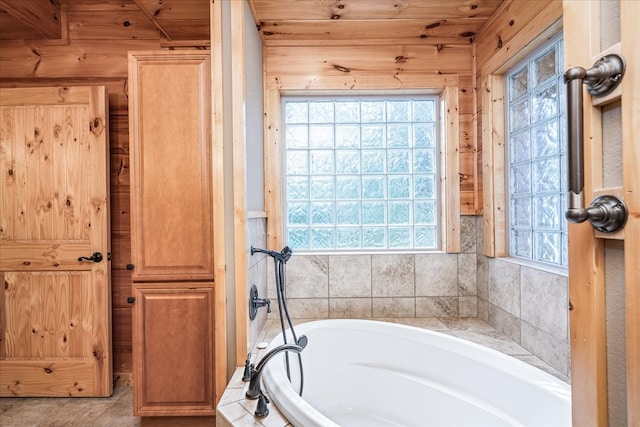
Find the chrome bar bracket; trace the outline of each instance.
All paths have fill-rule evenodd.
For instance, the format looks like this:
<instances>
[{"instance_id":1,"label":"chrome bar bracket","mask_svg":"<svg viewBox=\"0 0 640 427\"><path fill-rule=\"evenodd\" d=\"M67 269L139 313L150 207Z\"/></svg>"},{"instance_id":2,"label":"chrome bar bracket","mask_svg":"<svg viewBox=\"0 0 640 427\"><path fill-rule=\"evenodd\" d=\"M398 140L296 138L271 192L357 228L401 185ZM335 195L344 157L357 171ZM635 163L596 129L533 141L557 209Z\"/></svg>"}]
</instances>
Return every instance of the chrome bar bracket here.
<instances>
[{"instance_id":1,"label":"chrome bar bracket","mask_svg":"<svg viewBox=\"0 0 640 427\"><path fill-rule=\"evenodd\" d=\"M587 92L593 97L599 97L607 95L619 85L624 75L625 69L625 64L623 58L616 54L610 54L602 57L594 63L593 67L586 71L587 75L584 81L586 85Z\"/></svg>"}]
</instances>

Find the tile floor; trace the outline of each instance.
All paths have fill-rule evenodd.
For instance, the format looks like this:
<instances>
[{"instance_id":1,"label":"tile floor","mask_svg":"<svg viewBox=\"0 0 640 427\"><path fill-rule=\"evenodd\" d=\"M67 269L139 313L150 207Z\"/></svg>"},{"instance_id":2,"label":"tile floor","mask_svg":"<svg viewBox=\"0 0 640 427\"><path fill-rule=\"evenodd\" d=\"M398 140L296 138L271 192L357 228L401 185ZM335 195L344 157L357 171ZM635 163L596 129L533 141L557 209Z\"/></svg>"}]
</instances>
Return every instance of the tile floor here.
<instances>
[{"instance_id":1,"label":"tile floor","mask_svg":"<svg viewBox=\"0 0 640 427\"><path fill-rule=\"evenodd\" d=\"M34 426L51 427L127 427L140 426L140 418L132 416L132 391L130 387L116 384L113 396L109 398L0 398L0 427L30 427ZM380 319L434 330L453 335L484 345L513 356L542 369L563 380L568 381L566 377L487 324L477 319L412 318L390 319ZM241 389L245 384L234 377L228 391L221 401L220 408L228 413L234 426L273 426L276 417L268 417L260 422L254 419L252 404L241 405ZM260 336L259 341L268 341L279 332L279 322L270 318ZM278 413L271 407L272 414ZM301 323L310 319L301 320L296 323Z\"/></svg>"},{"instance_id":2,"label":"tile floor","mask_svg":"<svg viewBox=\"0 0 640 427\"><path fill-rule=\"evenodd\" d=\"M133 416L133 400L131 387L116 384L113 395L108 398L0 398L0 427L135 427L140 426L141 422L139 417Z\"/></svg>"}]
</instances>

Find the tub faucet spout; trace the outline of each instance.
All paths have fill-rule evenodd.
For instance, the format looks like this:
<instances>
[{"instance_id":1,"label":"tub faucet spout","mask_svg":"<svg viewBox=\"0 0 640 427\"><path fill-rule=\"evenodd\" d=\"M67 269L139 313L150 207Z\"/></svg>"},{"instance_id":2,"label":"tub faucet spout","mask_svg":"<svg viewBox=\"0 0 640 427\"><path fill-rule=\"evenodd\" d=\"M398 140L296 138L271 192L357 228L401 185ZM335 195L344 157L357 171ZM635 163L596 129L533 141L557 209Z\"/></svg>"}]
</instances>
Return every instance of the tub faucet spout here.
<instances>
[{"instance_id":1,"label":"tub faucet spout","mask_svg":"<svg viewBox=\"0 0 640 427\"><path fill-rule=\"evenodd\" d=\"M255 417L262 418L268 415L269 411L264 402L266 399L261 389L260 381L264 368L269 360L279 353L286 351L291 351L300 354L307 344L307 338L303 335L298 339L297 344L287 344L281 345L273 349L266 354L252 371L248 389L245 395L249 399L261 398L255 413Z\"/></svg>"}]
</instances>

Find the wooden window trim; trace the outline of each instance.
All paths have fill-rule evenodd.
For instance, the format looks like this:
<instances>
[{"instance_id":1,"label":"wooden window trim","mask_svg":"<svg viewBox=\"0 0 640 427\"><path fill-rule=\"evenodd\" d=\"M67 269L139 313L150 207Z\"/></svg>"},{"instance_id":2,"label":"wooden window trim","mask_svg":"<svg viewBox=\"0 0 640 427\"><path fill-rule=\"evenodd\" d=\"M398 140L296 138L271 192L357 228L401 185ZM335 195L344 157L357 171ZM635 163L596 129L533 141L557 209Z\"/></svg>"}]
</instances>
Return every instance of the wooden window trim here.
<instances>
[{"instance_id":1,"label":"wooden window trim","mask_svg":"<svg viewBox=\"0 0 640 427\"><path fill-rule=\"evenodd\" d=\"M483 199L484 221L484 254L493 257L504 257L508 255L507 242L506 184L505 179L506 164L505 153L505 141L504 82L504 74L491 74L481 81L482 128L482 132L484 192Z\"/></svg>"},{"instance_id":2,"label":"wooden window trim","mask_svg":"<svg viewBox=\"0 0 640 427\"><path fill-rule=\"evenodd\" d=\"M490 257L508 257L508 243L507 192L505 178L507 167L505 150L504 74L510 69L544 44L556 34L562 31L562 2L551 2L543 8L535 19L513 38L504 44L491 57L483 58L484 63L478 65L479 71L479 102L481 109L480 119L482 124L481 133L483 184L483 254ZM482 45L481 39L489 38L499 25L495 22L491 22L478 32L478 46ZM506 19L509 15L505 12L501 19ZM482 56L479 52L477 58Z\"/></svg>"},{"instance_id":3,"label":"wooden window trim","mask_svg":"<svg viewBox=\"0 0 640 427\"><path fill-rule=\"evenodd\" d=\"M444 85L436 90L439 94L442 106L441 123L443 134L443 143L441 147L441 154L443 169L440 177L442 194L441 200L443 207L441 211L441 247L443 251L450 253L457 253L461 251L460 234L460 200L459 171L459 105L458 86ZM281 115L280 111L281 97L284 91L277 88L266 88L265 93L265 206L268 218L267 225L267 240L270 248L281 248L284 240L283 210L284 206L282 186L283 178L282 163L282 148L280 138ZM424 92L424 87L415 91ZM298 92L308 96L309 92ZM336 94L335 89L331 88L332 93ZM315 91L311 93L315 95L319 93Z\"/></svg>"}]
</instances>

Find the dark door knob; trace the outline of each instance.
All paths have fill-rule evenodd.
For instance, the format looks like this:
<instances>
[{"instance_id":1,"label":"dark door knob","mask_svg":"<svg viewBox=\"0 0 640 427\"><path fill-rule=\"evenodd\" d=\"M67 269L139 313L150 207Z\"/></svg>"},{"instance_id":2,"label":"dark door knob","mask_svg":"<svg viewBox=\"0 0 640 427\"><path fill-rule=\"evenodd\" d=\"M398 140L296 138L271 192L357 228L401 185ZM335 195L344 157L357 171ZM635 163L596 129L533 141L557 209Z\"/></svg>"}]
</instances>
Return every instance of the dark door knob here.
<instances>
[{"instance_id":1,"label":"dark door knob","mask_svg":"<svg viewBox=\"0 0 640 427\"><path fill-rule=\"evenodd\" d=\"M127 264L126 267L127 270L131 271L135 269L135 265L133 264Z\"/></svg>"},{"instance_id":2,"label":"dark door knob","mask_svg":"<svg viewBox=\"0 0 640 427\"><path fill-rule=\"evenodd\" d=\"M131 304L135 303L136 299L135 297L131 296L130 295L127 299L127 303L130 304Z\"/></svg>"},{"instance_id":3,"label":"dark door knob","mask_svg":"<svg viewBox=\"0 0 640 427\"><path fill-rule=\"evenodd\" d=\"M99 252L95 252L89 257L84 257L82 256L78 258L78 262L83 262L84 260L89 261L96 262L101 262L103 258L103 255Z\"/></svg>"}]
</instances>

